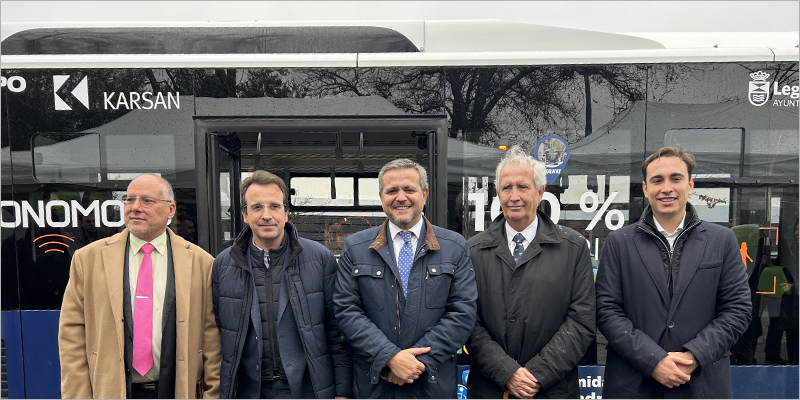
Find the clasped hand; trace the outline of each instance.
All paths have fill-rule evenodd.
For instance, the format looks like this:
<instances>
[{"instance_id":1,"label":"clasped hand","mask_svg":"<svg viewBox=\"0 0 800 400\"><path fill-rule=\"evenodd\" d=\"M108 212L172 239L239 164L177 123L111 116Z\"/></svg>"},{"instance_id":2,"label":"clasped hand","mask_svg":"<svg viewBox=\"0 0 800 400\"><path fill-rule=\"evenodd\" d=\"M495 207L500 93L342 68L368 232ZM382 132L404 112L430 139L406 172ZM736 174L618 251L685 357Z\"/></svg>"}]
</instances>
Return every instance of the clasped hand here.
<instances>
[{"instance_id":1,"label":"clasped hand","mask_svg":"<svg viewBox=\"0 0 800 400\"><path fill-rule=\"evenodd\" d=\"M691 373L697 368L697 364L692 353L688 351L684 352L671 352L659 362L651 374L653 378L663 385L669 388L673 388L686 383L691 379Z\"/></svg>"},{"instance_id":2,"label":"clasped hand","mask_svg":"<svg viewBox=\"0 0 800 400\"><path fill-rule=\"evenodd\" d=\"M518 398L531 398L538 392L541 387L537 380L526 367L519 367L507 381L506 384L510 394Z\"/></svg>"},{"instance_id":3,"label":"clasped hand","mask_svg":"<svg viewBox=\"0 0 800 400\"><path fill-rule=\"evenodd\" d=\"M422 348L411 348L400 351L385 364L392 370L383 379L395 384L400 385L413 383L426 369L425 365L416 359L416 356L427 353L432 349L429 346Z\"/></svg>"}]
</instances>

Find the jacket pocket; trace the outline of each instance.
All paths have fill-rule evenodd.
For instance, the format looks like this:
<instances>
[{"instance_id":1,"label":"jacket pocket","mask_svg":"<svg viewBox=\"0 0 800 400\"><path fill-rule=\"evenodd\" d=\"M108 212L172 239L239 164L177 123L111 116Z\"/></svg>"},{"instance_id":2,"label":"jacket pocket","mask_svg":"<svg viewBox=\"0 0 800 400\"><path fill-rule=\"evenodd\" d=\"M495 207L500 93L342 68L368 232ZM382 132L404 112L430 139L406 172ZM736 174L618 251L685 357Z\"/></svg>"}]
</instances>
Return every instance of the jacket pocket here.
<instances>
[{"instance_id":1,"label":"jacket pocket","mask_svg":"<svg viewBox=\"0 0 800 400\"><path fill-rule=\"evenodd\" d=\"M425 282L426 300L426 307L431 308L445 308L449 295L449 288L455 273L455 265L451 263L441 263L439 264L427 264L427 269Z\"/></svg>"},{"instance_id":2,"label":"jacket pocket","mask_svg":"<svg viewBox=\"0 0 800 400\"><path fill-rule=\"evenodd\" d=\"M380 265L356 264L353 269L352 274L357 280L362 302L364 309L380 310L384 308L385 302L385 265Z\"/></svg>"},{"instance_id":3,"label":"jacket pocket","mask_svg":"<svg viewBox=\"0 0 800 400\"><path fill-rule=\"evenodd\" d=\"M698 266L698 270L707 269L718 268L722 266L723 262L723 260L719 260L717 261L703 263Z\"/></svg>"}]
</instances>

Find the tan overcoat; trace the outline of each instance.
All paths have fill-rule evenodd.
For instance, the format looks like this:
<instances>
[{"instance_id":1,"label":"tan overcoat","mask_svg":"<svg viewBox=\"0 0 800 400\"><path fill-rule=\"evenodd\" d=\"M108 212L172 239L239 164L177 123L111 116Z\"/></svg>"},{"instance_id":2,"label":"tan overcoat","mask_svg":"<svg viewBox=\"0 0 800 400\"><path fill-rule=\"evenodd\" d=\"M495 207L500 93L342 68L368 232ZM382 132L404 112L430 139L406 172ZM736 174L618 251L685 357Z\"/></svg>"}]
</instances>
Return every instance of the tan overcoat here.
<instances>
[{"instance_id":1,"label":"tan overcoat","mask_svg":"<svg viewBox=\"0 0 800 400\"><path fill-rule=\"evenodd\" d=\"M92 243L76 251L71 261L69 281L64 293L59 325L58 339L61 368L61 384L62 398L126 398L124 354L123 280L125 251L129 231L125 229L121 233ZM217 398L219 393L219 376L221 357L220 339L213 309L211 286L213 257L199 247L188 242L168 229L174 266L176 299L176 398L196 398L196 382L203 377L208 388L204 398Z\"/></svg>"}]
</instances>

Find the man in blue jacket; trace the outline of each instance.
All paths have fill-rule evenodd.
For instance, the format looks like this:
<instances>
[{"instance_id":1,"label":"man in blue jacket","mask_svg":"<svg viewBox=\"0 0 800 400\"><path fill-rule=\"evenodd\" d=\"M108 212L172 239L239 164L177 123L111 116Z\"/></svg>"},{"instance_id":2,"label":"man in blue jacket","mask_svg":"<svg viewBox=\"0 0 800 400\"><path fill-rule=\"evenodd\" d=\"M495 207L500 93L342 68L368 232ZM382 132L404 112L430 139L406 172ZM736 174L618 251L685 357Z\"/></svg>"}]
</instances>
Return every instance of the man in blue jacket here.
<instances>
[{"instance_id":1,"label":"man in blue jacket","mask_svg":"<svg viewBox=\"0 0 800 400\"><path fill-rule=\"evenodd\" d=\"M337 322L355 352L355 378L354 397L359 398L455 398L457 387L457 352L467 340L475 324L477 291L466 240L457 233L432 225L421 213L429 192L426 171L419 164L407 159L398 159L386 164L379 173L379 193L387 220L380 226L351 235L345 240L340 259L334 299Z\"/></svg>"},{"instance_id":2,"label":"man in blue jacket","mask_svg":"<svg viewBox=\"0 0 800 400\"><path fill-rule=\"evenodd\" d=\"M336 262L330 251L319 243L298 237L296 229L288 220L288 192L285 183L277 176L265 171L255 171L252 176L243 180L240 185L242 213L247 224L232 246L220 253L213 264L212 275L213 302L222 345L222 362L220 374L220 398L346 398L352 396L352 351L338 328L334 314L332 298L336 273Z\"/></svg>"},{"instance_id":3,"label":"man in blue jacket","mask_svg":"<svg viewBox=\"0 0 800 400\"><path fill-rule=\"evenodd\" d=\"M695 165L694 158L681 148L661 148L643 162L643 191L649 203L639 221L612 233L605 242L596 280L597 310L597 326L608 342L603 398L731 398L730 349L746 329L751 317L750 291L734 231L722 226L700 220L694 208L687 201L694 185L691 173Z\"/></svg>"}]
</instances>

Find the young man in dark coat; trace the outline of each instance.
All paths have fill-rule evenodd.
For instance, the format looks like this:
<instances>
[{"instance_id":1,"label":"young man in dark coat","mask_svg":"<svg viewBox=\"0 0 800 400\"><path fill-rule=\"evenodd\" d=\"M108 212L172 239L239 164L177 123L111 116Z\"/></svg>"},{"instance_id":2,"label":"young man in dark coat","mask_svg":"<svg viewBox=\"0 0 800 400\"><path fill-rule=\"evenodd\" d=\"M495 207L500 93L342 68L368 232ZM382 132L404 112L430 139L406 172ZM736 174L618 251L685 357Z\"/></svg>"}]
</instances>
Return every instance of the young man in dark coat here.
<instances>
[{"instance_id":1,"label":"young man in dark coat","mask_svg":"<svg viewBox=\"0 0 800 400\"><path fill-rule=\"evenodd\" d=\"M478 290L478 312L476 324L468 345L471 362L468 390L469 398L503 398L506 391L513 398L579 398L578 364L595 337L595 311L593 273L586 240L572 229L554 224L545 213L536 210L545 191L546 175L544 165L517 147L512 147L498 165L496 173L498 195L502 212L487 229L469 240L470 252L475 270Z\"/></svg>"},{"instance_id":2,"label":"young man in dark coat","mask_svg":"<svg viewBox=\"0 0 800 400\"><path fill-rule=\"evenodd\" d=\"M643 191L649 203L639 221L614 232L607 237L600 261L596 285L597 297L597 326L608 341L603 398L731 398L730 349L746 329L751 317L751 302L745 269L734 232L722 226L700 220L692 206L687 201L694 185L691 175L695 162L691 154L679 148L666 147L658 150L642 163Z\"/></svg>"},{"instance_id":3,"label":"young man in dark coat","mask_svg":"<svg viewBox=\"0 0 800 400\"><path fill-rule=\"evenodd\" d=\"M213 302L222 345L222 361L219 398L346 398L351 396L352 376L352 351L338 328L333 311L332 300L337 263L330 251L319 243L299 237L295 228L288 220L288 192L285 183L278 177L266 171L255 171L252 176L243 180L240 185L241 200L245 227L232 246L221 253L214 262L212 273Z\"/></svg>"},{"instance_id":4,"label":"young man in dark coat","mask_svg":"<svg viewBox=\"0 0 800 400\"><path fill-rule=\"evenodd\" d=\"M418 164L408 159L399 159L387 163L379 173L379 193L387 219L382 225L348 236L342 249L334 297L337 321L355 353L355 398L456 398L457 388L457 351L466 341L474 325L476 296L474 274L465 239L457 233L432 225L422 214L428 192L426 171Z\"/></svg>"}]
</instances>

